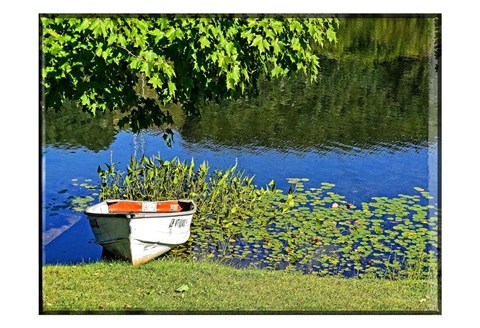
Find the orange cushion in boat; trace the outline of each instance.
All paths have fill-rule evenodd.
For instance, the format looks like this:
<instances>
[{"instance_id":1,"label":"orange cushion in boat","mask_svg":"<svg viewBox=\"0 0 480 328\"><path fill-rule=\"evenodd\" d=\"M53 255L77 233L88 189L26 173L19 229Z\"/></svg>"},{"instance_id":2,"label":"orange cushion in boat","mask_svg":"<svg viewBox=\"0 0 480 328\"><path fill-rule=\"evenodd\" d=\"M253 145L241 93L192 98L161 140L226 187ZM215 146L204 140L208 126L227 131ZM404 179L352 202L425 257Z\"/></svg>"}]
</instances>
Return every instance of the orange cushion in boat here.
<instances>
[{"instance_id":1,"label":"orange cushion in boat","mask_svg":"<svg viewBox=\"0 0 480 328\"><path fill-rule=\"evenodd\" d=\"M132 212L143 212L143 202L127 201L119 201L117 202L108 204L109 213ZM182 210L182 208L178 201L164 201L156 203L156 212L178 212Z\"/></svg>"}]
</instances>

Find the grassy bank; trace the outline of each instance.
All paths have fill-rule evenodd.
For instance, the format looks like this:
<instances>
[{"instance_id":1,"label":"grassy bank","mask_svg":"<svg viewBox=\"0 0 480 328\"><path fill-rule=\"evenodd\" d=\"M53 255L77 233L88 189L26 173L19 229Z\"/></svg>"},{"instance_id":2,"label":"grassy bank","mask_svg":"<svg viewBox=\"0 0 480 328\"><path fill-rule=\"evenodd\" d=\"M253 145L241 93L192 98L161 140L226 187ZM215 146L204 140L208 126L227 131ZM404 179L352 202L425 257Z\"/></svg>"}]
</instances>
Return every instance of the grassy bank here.
<instances>
[{"instance_id":1,"label":"grassy bank","mask_svg":"<svg viewBox=\"0 0 480 328\"><path fill-rule=\"evenodd\" d=\"M331 278L302 275L298 272L272 271L253 269L236 269L216 263L187 261L171 259L159 259L138 267L134 267L124 262L106 262L69 266L44 266L42 270L42 301L44 313L73 312L117 313L132 312L155 312L196 313L281 312L297 313L306 312L411 312L438 313L437 283L429 281Z\"/></svg>"}]
</instances>

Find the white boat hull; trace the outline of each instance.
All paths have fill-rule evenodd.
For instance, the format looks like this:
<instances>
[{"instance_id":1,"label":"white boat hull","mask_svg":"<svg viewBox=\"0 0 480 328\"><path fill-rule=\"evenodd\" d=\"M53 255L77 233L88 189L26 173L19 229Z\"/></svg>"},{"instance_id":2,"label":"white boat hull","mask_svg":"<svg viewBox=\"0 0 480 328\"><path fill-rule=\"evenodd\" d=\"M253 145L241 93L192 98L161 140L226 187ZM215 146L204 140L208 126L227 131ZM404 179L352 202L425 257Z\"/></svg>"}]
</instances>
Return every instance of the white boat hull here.
<instances>
[{"instance_id":1,"label":"white boat hull","mask_svg":"<svg viewBox=\"0 0 480 328\"><path fill-rule=\"evenodd\" d=\"M185 243L190 238L190 227L193 215L196 208L192 201L190 210L170 213L145 212L127 213L108 213L108 204L116 201L106 201L87 208L85 212L87 214L96 242L103 247L108 253L125 259L129 261L134 265L140 265L165 253L178 245Z\"/></svg>"}]
</instances>

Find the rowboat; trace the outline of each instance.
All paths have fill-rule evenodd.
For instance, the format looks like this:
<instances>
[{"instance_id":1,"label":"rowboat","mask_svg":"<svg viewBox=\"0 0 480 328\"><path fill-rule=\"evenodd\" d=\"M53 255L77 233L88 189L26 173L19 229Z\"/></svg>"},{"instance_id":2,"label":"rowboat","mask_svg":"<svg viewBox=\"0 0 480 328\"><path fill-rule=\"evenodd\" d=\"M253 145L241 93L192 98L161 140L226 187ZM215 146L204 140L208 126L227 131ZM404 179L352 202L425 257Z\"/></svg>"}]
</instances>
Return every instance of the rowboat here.
<instances>
[{"instance_id":1,"label":"rowboat","mask_svg":"<svg viewBox=\"0 0 480 328\"><path fill-rule=\"evenodd\" d=\"M134 265L141 265L165 253L171 249L186 242L190 236L190 228L192 217L196 210L196 205L192 200L145 201L119 200L106 200L97 204L87 207L85 211L95 238L95 242L102 246L104 250L113 255L130 261Z\"/></svg>"}]
</instances>

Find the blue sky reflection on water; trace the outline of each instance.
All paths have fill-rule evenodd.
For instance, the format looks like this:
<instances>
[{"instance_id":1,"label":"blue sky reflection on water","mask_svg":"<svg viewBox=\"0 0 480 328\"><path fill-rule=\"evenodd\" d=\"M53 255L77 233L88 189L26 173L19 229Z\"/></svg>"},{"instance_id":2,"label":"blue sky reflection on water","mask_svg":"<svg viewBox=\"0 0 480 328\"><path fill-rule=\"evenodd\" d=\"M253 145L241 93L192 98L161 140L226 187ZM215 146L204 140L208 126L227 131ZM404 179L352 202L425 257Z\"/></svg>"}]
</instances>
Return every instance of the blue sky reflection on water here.
<instances>
[{"instance_id":1,"label":"blue sky reflection on water","mask_svg":"<svg viewBox=\"0 0 480 328\"><path fill-rule=\"evenodd\" d=\"M122 131L115 136L115 140L108 149L99 151L90 151L83 148L72 149L46 146L43 153L45 174L44 187L44 219L42 232L44 248L43 264L97 261L101 255L101 247L93 243L93 236L90 230L86 216L82 213L73 211L68 198L72 196L85 196L89 192L82 187L73 185L72 179L78 179L78 183L90 178L94 185L98 180L97 167L113 160L120 163L120 167L125 168L132 154L160 155L163 159L170 159L175 156L188 161L193 157L197 165L202 161L207 160L212 169L224 169L238 162L238 168L245 171L246 175L255 175L255 183L260 186L265 185L273 179L279 189L288 190L286 178L297 177L305 177L310 179L306 187L316 187L322 182L335 183L334 191L345 196L347 201L358 205L362 202L368 201L374 196L396 196L401 193L411 194L416 186L428 189L437 200L437 190L428 188L436 185L436 167L429 167L429 160L434 163L438 155L437 143L390 147L379 145L368 149L352 148L348 151L343 148L318 151L280 151L263 147L216 147L206 144L191 144L184 141L179 133L175 133L175 141L172 148L167 148L159 133L149 132L138 134Z\"/></svg>"}]
</instances>

